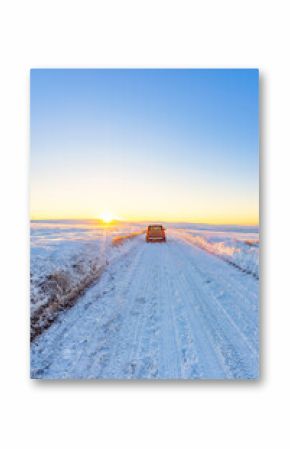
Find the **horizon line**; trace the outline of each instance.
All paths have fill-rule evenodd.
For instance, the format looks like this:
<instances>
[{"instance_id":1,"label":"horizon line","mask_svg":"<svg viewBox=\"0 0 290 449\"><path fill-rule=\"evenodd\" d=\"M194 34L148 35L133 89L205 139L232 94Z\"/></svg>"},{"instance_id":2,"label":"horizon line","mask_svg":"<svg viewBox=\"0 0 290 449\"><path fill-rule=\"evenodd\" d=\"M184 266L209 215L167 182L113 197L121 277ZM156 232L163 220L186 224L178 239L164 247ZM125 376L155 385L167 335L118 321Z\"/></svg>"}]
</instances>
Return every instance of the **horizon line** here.
<instances>
[{"instance_id":1,"label":"horizon line","mask_svg":"<svg viewBox=\"0 0 290 449\"><path fill-rule=\"evenodd\" d=\"M208 225L233 226L260 226L260 222L231 222L201 221L185 220L181 220L143 219L138 220L136 219L113 219L111 223L106 223L106 225L117 223L142 223L146 222L165 223L180 223L185 224ZM94 217L61 217L63 218L57 217L44 217L40 218L30 217L29 221L73 221L94 221L103 222L102 218Z\"/></svg>"}]
</instances>

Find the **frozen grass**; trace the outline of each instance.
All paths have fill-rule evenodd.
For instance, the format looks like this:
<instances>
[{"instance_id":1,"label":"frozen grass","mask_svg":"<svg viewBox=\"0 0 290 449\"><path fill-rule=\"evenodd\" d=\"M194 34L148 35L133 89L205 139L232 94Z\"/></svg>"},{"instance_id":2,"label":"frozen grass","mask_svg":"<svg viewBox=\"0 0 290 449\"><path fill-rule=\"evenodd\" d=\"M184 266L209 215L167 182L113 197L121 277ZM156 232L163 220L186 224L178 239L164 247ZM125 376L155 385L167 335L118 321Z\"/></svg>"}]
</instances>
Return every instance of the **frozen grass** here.
<instances>
[{"instance_id":1,"label":"frozen grass","mask_svg":"<svg viewBox=\"0 0 290 449\"><path fill-rule=\"evenodd\" d=\"M143 231L133 232L129 233L131 234L116 236L112 238L112 245L114 246L118 246L124 243L129 240L134 238L145 233L145 230L141 230Z\"/></svg>"}]
</instances>

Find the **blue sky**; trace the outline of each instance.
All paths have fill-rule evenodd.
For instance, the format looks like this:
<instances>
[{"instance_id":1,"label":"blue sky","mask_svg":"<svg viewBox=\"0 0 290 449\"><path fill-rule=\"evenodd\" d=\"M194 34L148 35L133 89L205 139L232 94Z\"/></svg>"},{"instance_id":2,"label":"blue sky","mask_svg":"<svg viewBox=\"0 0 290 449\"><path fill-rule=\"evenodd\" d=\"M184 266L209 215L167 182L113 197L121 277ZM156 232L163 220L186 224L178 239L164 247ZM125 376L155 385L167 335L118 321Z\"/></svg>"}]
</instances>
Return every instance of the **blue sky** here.
<instances>
[{"instance_id":1,"label":"blue sky","mask_svg":"<svg viewBox=\"0 0 290 449\"><path fill-rule=\"evenodd\" d=\"M37 69L31 71L31 212L33 217L50 218L94 217L106 210L119 217L126 219L149 219L235 223L257 223L258 216L258 70L55 70Z\"/></svg>"}]
</instances>

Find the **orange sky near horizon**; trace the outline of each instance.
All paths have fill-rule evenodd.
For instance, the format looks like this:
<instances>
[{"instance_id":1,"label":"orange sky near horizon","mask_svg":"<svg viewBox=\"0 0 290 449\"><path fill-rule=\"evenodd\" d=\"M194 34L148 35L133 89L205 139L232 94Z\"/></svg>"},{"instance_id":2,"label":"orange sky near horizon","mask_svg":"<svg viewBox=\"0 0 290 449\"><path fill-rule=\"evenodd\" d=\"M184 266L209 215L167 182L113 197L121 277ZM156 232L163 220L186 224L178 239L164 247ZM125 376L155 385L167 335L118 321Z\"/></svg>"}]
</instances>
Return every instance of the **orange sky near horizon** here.
<instances>
[{"instance_id":1,"label":"orange sky near horizon","mask_svg":"<svg viewBox=\"0 0 290 449\"><path fill-rule=\"evenodd\" d=\"M59 174L55 172L53 181L48 181L45 177L36 175L32 180L31 191L31 219L95 219L106 212L114 218L126 221L154 221L220 224L240 224L256 225L259 221L259 201L258 188L237 185L233 188L230 184L231 176L216 183L211 182L211 179L203 179L192 169L192 179L184 179L179 176L178 172L167 175L171 182L164 182L164 172L151 169L144 167L143 172L144 178L136 176L133 170L119 171L114 167L105 170L96 180L91 174L89 170L75 171L62 170Z\"/></svg>"},{"instance_id":2,"label":"orange sky near horizon","mask_svg":"<svg viewBox=\"0 0 290 449\"><path fill-rule=\"evenodd\" d=\"M175 223L179 222L188 223L198 223L222 225L244 225L259 226L259 217L253 210L253 214L239 214L235 213L229 214L224 214L218 213L214 215L187 214L173 215L175 213L138 215L114 213L114 209L107 209L105 210L101 210L97 213L84 212L76 213L77 212L57 213L53 212L49 213L43 211L38 213L32 212L31 215L31 220L74 220L72 219L81 220L103 219L103 216L107 214L112 217L108 219L108 221L119 220L117 221L132 222L170 222Z\"/></svg>"},{"instance_id":3,"label":"orange sky near horizon","mask_svg":"<svg viewBox=\"0 0 290 449\"><path fill-rule=\"evenodd\" d=\"M112 174L106 174L103 180L89 180L85 182L76 177L75 182L68 177L55 178L54 184L47 184L45 180L37 179L37 186L31 190L31 219L95 219L105 214L122 221L152 221L224 224L257 225L259 221L259 208L258 193L252 195L248 190L240 191L227 188L226 184L219 186L204 185L197 179L189 185L175 182L171 184L163 184L162 177L150 179L150 183L146 184L141 180L133 179L124 183L122 179L116 180Z\"/></svg>"}]
</instances>

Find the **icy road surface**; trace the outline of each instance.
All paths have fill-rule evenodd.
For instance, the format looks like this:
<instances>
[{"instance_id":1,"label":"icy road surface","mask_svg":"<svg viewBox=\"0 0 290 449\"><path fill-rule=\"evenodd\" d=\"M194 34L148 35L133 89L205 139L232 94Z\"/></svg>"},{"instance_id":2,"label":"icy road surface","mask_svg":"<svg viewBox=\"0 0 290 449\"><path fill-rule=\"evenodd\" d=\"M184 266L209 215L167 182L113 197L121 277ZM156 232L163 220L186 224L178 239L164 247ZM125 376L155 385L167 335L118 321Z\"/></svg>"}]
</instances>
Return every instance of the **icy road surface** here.
<instances>
[{"instance_id":1,"label":"icy road surface","mask_svg":"<svg viewBox=\"0 0 290 449\"><path fill-rule=\"evenodd\" d=\"M259 376L259 332L258 281L253 276L244 273L217 257L186 242L176 230L168 231L168 243L146 244L144 236L138 237L139 241L129 252L109 265L100 280L81 297L74 307L60 315L56 322L31 345L31 376L35 378L56 379L100 379L231 379L235 378L252 379Z\"/></svg>"}]
</instances>

